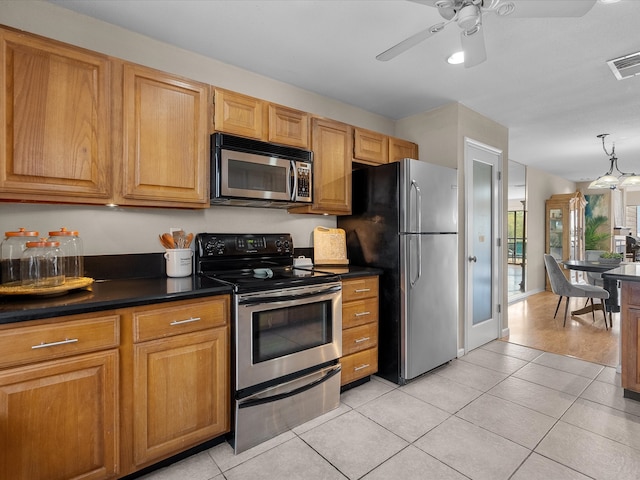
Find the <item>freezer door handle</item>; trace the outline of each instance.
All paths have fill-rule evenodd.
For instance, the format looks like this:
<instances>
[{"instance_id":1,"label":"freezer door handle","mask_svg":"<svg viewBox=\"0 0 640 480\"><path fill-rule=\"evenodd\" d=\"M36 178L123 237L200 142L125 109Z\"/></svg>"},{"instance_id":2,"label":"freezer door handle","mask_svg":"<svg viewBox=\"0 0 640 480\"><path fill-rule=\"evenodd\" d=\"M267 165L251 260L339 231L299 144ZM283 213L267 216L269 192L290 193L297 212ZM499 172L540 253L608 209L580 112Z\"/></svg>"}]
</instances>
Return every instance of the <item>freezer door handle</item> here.
<instances>
[{"instance_id":1,"label":"freezer door handle","mask_svg":"<svg viewBox=\"0 0 640 480\"><path fill-rule=\"evenodd\" d=\"M416 220L416 230L413 231L421 234L422 230L421 224L422 216L422 195L420 187L416 181L412 179L411 184L411 188L415 189L416 195L415 208L412 210L415 212Z\"/></svg>"}]
</instances>

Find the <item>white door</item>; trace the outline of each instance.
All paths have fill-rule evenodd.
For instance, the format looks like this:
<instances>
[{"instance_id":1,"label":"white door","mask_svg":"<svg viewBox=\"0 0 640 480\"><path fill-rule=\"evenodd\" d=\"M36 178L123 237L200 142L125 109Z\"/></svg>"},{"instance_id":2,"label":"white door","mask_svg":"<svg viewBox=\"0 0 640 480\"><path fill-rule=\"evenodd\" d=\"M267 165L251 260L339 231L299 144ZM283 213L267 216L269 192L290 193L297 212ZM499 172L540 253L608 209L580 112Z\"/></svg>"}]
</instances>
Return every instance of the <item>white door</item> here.
<instances>
[{"instance_id":1,"label":"white door","mask_svg":"<svg viewBox=\"0 0 640 480\"><path fill-rule=\"evenodd\" d=\"M465 276L466 280L465 351L469 351L499 337L501 325L499 312L501 272L498 245L501 229L500 215L500 193L499 180L502 152L496 149L465 138L465 160L466 244L465 251L466 263Z\"/></svg>"}]
</instances>

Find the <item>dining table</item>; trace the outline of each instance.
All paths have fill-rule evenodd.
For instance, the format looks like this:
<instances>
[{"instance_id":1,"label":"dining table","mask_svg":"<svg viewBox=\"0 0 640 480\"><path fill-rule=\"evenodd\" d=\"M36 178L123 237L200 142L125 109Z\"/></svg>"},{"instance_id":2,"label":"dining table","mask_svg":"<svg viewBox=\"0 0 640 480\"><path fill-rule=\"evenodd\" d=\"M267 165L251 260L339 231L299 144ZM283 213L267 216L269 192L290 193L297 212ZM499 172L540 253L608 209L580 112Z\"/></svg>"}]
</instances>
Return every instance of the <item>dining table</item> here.
<instances>
[{"instance_id":1,"label":"dining table","mask_svg":"<svg viewBox=\"0 0 640 480\"><path fill-rule=\"evenodd\" d=\"M568 260L560 263L566 268L577 271L597 273L603 273L612 270L625 263L615 263L603 262L596 260ZM620 312L620 305L618 291L618 284L617 280L611 278L603 277L603 287L609 294L609 298L604 301L604 312L608 312L611 321L611 314ZM596 310L603 309L602 304L596 304L594 305L588 305L583 308L571 312L572 315L580 315Z\"/></svg>"}]
</instances>

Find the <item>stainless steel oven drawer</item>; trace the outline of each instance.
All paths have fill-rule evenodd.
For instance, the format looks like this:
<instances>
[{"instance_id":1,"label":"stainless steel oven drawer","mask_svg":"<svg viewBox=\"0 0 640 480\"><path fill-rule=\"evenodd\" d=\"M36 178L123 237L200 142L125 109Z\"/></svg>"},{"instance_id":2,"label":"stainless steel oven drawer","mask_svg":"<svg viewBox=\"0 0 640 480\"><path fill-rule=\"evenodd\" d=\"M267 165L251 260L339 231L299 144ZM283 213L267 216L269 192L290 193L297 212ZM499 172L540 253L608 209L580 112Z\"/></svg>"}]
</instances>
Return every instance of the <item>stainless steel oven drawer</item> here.
<instances>
[{"instance_id":1,"label":"stainless steel oven drawer","mask_svg":"<svg viewBox=\"0 0 640 480\"><path fill-rule=\"evenodd\" d=\"M235 412L235 455L338 407L340 400L341 366L338 364L329 366L300 378L265 389L251 396L236 401Z\"/></svg>"}]
</instances>

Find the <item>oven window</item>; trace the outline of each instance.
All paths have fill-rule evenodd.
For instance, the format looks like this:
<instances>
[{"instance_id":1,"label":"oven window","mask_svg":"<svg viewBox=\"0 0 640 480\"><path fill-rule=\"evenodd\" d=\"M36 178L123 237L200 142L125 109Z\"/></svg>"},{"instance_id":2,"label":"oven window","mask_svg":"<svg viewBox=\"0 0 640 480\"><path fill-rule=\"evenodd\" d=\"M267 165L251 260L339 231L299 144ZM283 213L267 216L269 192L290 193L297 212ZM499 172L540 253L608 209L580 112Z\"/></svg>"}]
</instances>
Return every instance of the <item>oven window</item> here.
<instances>
[{"instance_id":1,"label":"oven window","mask_svg":"<svg viewBox=\"0 0 640 480\"><path fill-rule=\"evenodd\" d=\"M248 162L240 160L229 159L228 164L228 187L235 189L272 192L287 193L287 169L286 167Z\"/></svg>"},{"instance_id":2,"label":"oven window","mask_svg":"<svg viewBox=\"0 0 640 480\"><path fill-rule=\"evenodd\" d=\"M254 364L333 342L331 300L265 311L255 312L252 319L253 342L252 353Z\"/></svg>"}]
</instances>

